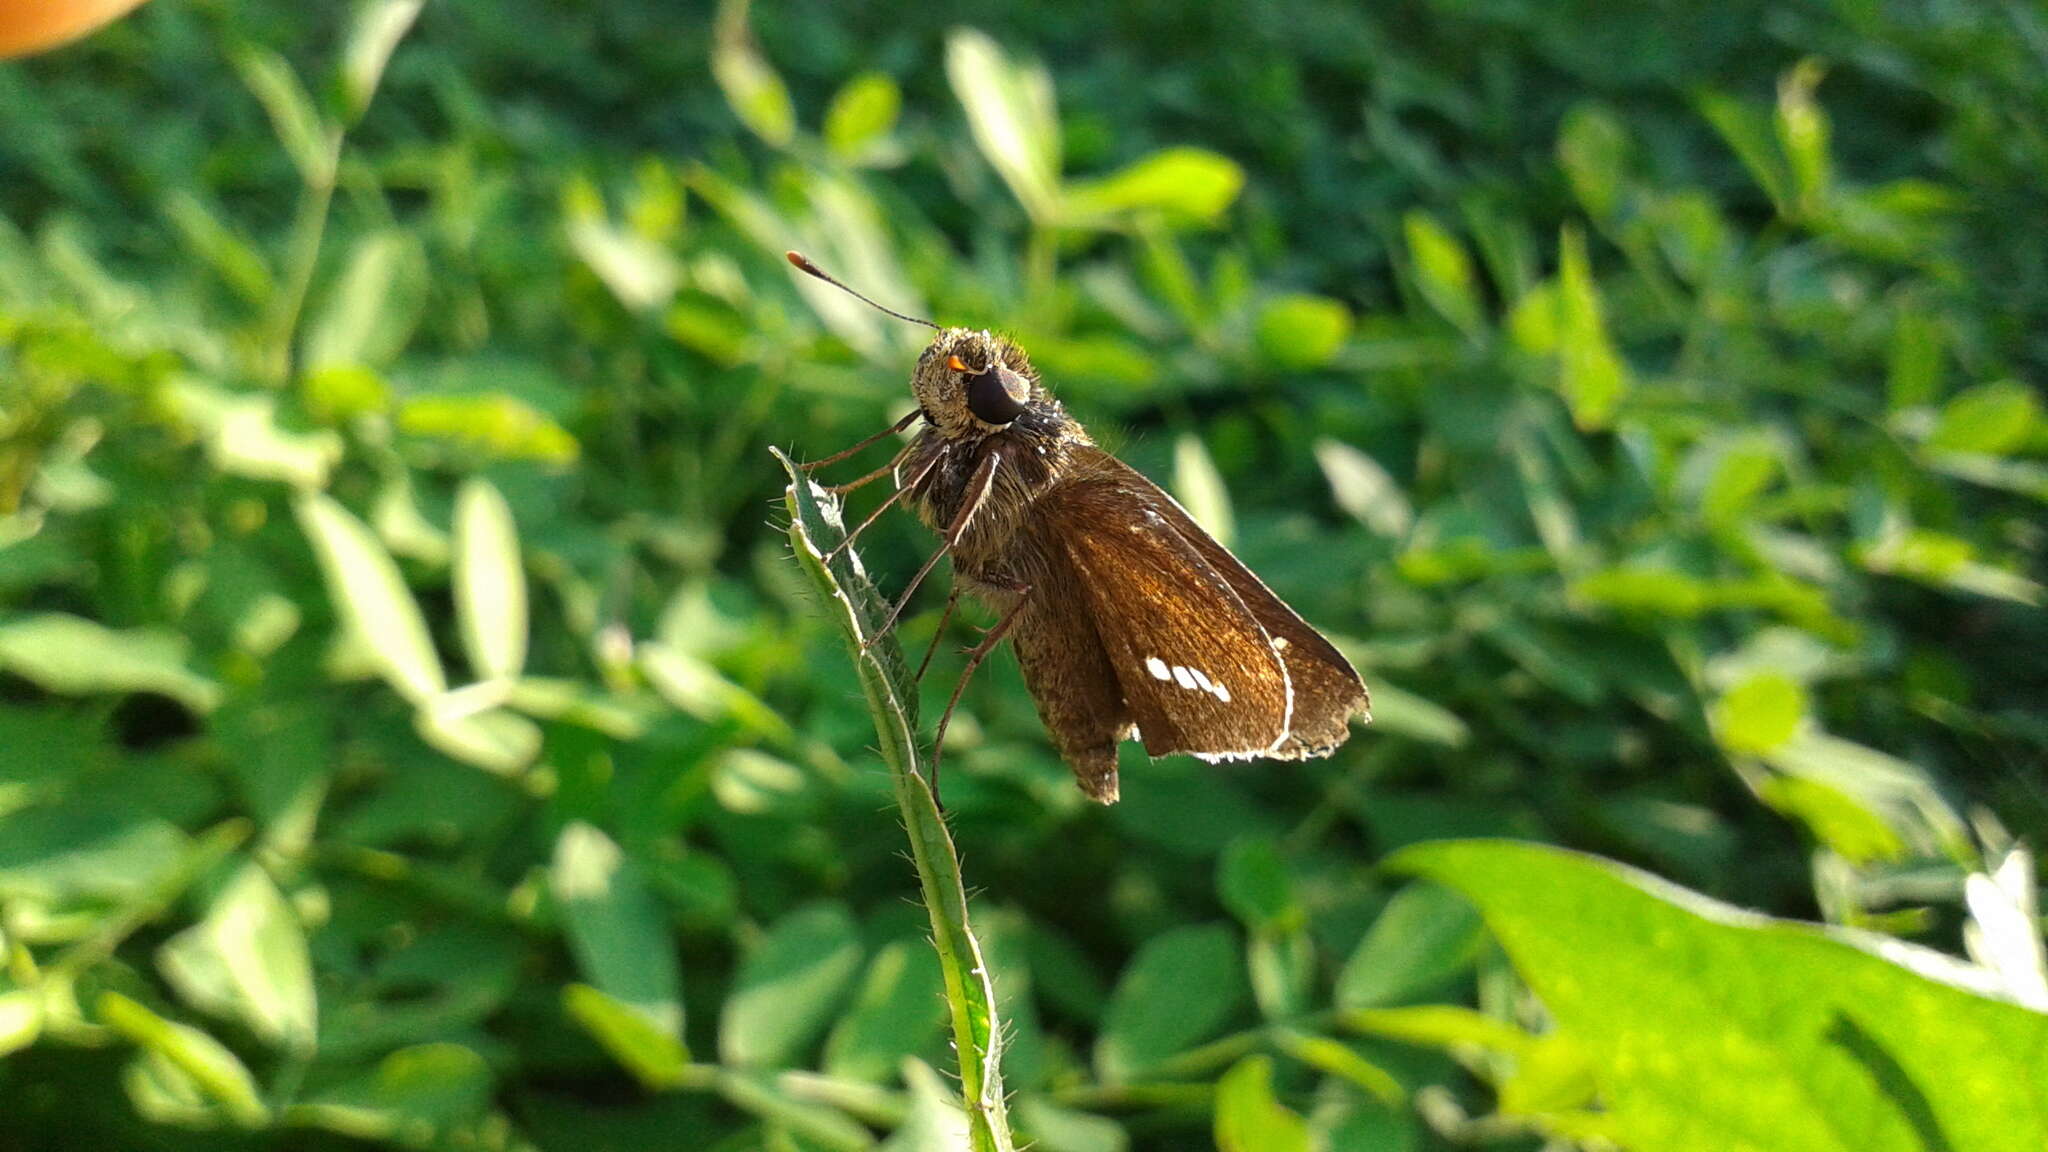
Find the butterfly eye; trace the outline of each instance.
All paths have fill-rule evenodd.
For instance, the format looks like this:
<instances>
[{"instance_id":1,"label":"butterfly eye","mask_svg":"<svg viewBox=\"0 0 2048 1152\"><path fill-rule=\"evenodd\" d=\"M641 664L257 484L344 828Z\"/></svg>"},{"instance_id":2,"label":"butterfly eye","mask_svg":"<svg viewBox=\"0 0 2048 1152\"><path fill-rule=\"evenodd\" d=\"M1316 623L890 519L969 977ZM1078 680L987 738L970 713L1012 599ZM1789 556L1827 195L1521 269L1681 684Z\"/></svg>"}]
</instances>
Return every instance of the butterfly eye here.
<instances>
[{"instance_id":1,"label":"butterfly eye","mask_svg":"<svg viewBox=\"0 0 2048 1152\"><path fill-rule=\"evenodd\" d=\"M969 376L967 382L967 401L969 409L976 418L993 425L1008 425L1024 412L1030 394L1028 381L1022 376L996 364L977 374Z\"/></svg>"}]
</instances>

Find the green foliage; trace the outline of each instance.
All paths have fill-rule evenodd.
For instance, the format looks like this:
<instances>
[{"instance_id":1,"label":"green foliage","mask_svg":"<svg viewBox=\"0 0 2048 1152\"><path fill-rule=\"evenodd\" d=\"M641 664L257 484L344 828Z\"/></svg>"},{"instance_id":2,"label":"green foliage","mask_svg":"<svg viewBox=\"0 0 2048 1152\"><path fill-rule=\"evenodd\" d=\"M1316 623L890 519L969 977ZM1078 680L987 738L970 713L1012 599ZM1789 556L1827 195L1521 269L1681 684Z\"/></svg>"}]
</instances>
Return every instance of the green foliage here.
<instances>
[{"instance_id":1,"label":"green foliage","mask_svg":"<svg viewBox=\"0 0 2048 1152\"><path fill-rule=\"evenodd\" d=\"M2048 93L2029 16L2009 6L1176 5L905 7L377 0L344 8L164 2L69 49L0 67L0 1093L16 1142L90 1147L831 1148L1259 1149L2039 1147L2039 1012L2048 1007L2033 854L2046 839L2048 422L2043 407ZM1118 807L1088 805L1053 754L1007 654L967 686L947 746L944 821L918 775L978 609L938 634L936 583L906 613L903 647L940 651L920 684L892 640L848 656L933 541L893 513L825 567L820 558L887 485L824 500L769 456L822 457L897 418L922 333L787 269L793 246L892 308L1014 334L1074 414L1178 497L1361 666L1376 718L1328 761L1218 766L1128 757ZM1468 838L1550 842L1628 862L1771 921L1583 857ZM819 477L848 481L887 458L881 445Z\"/></svg>"}]
</instances>

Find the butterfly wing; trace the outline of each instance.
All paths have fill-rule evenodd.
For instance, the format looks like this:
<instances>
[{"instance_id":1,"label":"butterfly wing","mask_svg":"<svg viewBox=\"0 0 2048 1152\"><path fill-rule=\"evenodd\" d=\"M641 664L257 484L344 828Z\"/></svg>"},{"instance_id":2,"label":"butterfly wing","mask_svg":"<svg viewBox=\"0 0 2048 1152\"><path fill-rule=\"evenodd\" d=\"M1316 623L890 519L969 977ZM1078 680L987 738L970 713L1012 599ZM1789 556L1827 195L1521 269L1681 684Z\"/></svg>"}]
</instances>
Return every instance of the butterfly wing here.
<instances>
[{"instance_id":1,"label":"butterfly wing","mask_svg":"<svg viewBox=\"0 0 2048 1152\"><path fill-rule=\"evenodd\" d=\"M1288 739L1274 755L1288 759L1326 755L1348 738L1350 718L1357 714L1370 721L1370 695L1362 679L1340 652L1275 594L1254 573L1198 525L1173 498L1134 470L1104 453L1108 472L1128 474L1122 483L1150 488L1156 507L1181 536L1220 574L1271 638L1284 662L1294 697Z\"/></svg>"},{"instance_id":2,"label":"butterfly wing","mask_svg":"<svg viewBox=\"0 0 2048 1152\"><path fill-rule=\"evenodd\" d=\"M1096 449L1063 484L1041 497L1038 522L1059 526L1046 543L1070 565L1075 587L1146 751L1151 755L1189 754L1211 759L1286 755L1293 695L1286 667L1263 626L1225 577L1167 514L1171 503L1150 482Z\"/></svg>"}]
</instances>

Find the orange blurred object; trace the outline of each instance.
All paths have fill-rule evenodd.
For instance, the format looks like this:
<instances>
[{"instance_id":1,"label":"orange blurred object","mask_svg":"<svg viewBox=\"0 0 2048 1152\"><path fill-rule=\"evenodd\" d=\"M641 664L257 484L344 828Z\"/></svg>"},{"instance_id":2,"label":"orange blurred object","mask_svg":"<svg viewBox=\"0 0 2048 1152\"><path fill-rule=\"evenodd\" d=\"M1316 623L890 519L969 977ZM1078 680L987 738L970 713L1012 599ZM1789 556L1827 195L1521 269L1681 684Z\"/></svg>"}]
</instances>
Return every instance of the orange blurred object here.
<instances>
[{"instance_id":1,"label":"orange blurred object","mask_svg":"<svg viewBox=\"0 0 2048 1152\"><path fill-rule=\"evenodd\" d=\"M99 28L138 6L144 0L0 0L0 58L25 55L66 43Z\"/></svg>"}]
</instances>

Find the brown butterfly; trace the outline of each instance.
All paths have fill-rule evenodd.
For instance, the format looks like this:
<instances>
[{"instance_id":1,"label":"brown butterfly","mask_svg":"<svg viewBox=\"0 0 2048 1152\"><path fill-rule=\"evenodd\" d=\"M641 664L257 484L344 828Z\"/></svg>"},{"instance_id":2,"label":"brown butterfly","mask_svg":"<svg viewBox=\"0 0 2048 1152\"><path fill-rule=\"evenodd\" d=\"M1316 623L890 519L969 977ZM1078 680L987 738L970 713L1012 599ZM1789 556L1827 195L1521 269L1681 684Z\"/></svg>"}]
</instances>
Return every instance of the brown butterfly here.
<instances>
[{"instance_id":1,"label":"brown butterfly","mask_svg":"<svg viewBox=\"0 0 2048 1152\"><path fill-rule=\"evenodd\" d=\"M900 319L933 327L939 333L921 355L911 382L919 407L890 428L806 468L835 463L922 420L924 428L889 464L832 491L846 493L887 474L896 490L839 545L841 549L899 499L943 538L879 628L885 634L941 557L951 556L955 579L938 631L942 636L963 587L994 608L1000 618L972 650L936 731L935 753L973 669L1006 637L1011 640L1037 711L1084 793L1105 804L1118 800L1117 745L1137 738L1151 757L1186 754L1210 761L1257 758L1288 760L1327 756L1347 738L1353 715L1369 720L1368 690L1346 659L1156 485L1099 447L1046 390L1021 347L985 330L947 328L881 307L791 251L791 264Z\"/></svg>"}]
</instances>

